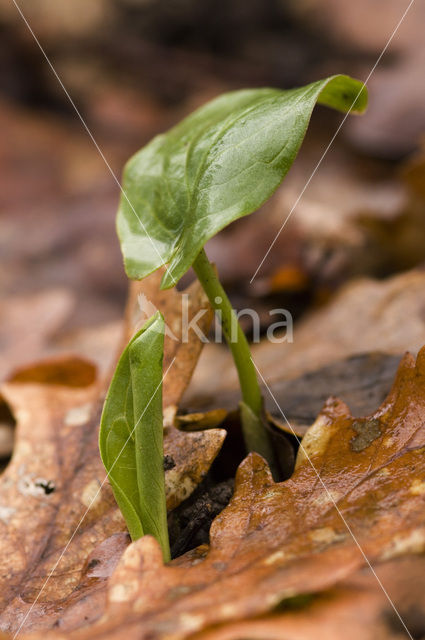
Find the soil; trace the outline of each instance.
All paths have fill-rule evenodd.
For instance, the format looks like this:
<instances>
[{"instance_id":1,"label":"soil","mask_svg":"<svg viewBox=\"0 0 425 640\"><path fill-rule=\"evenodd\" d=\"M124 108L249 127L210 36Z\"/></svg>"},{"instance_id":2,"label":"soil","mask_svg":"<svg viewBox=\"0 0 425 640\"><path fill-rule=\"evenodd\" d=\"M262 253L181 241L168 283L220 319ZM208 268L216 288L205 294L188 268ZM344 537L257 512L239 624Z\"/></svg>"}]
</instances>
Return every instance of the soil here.
<instances>
[{"instance_id":1,"label":"soil","mask_svg":"<svg viewBox=\"0 0 425 640\"><path fill-rule=\"evenodd\" d=\"M232 478L216 483L210 473L191 496L169 515L168 522L170 539L171 557L175 558L198 546L209 542L209 532L212 521L228 504L233 493L234 479Z\"/></svg>"}]
</instances>

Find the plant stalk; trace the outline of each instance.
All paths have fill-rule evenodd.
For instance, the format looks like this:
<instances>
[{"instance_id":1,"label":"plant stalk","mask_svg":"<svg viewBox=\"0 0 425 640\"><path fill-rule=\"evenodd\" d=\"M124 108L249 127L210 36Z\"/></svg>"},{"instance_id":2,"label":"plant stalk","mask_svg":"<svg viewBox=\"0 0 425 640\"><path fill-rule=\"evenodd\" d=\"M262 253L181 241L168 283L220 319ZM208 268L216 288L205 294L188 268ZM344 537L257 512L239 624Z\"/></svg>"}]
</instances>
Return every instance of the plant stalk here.
<instances>
[{"instance_id":1,"label":"plant stalk","mask_svg":"<svg viewBox=\"0 0 425 640\"><path fill-rule=\"evenodd\" d=\"M241 409L241 417L244 440L248 451L255 451L264 457L272 466L274 458L273 450L262 419L263 409L263 401L255 367L253 363L247 339L240 325L236 314L218 278L214 265L210 263L203 248L193 264L194 270L213 308L219 313L223 332L232 354L238 374L243 402Z\"/></svg>"}]
</instances>

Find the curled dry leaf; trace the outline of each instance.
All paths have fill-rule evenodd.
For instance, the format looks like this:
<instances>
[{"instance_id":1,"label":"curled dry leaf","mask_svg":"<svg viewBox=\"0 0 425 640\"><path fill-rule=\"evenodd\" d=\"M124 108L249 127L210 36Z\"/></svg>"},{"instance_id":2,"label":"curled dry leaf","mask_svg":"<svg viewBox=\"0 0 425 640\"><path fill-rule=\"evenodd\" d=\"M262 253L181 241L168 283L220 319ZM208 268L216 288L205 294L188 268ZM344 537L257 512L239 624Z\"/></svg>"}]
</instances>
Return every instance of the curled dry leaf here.
<instances>
[{"instance_id":1,"label":"curled dry leaf","mask_svg":"<svg viewBox=\"0 0 425 640\"><path fill-rule=\"evenodd\" d=\"M406 554L422 552L425 548L425 524L423 515L425 494L425 347L416 361L409 355L403 360L388 398L374 414L364 419L353 418L344 404L336 400L329 401L304 439L305 451L299 454L296 470L289 481L274 483L264 460L253 453L241 464L237 474L235 494L230 504L215 520L211 529L211 546L209 551L202 547L168 566L163 566L159 545L148 535L128 547L110 580L107 613L95 628L79 632L79 639L105 638L170 639L187 638L214 625L245 619L267 613L287 598L327 589L364 565L365 559L353 537L357 540L370 562L376 564ZM319 481L310 460L324 482Z\"/></svg>"},{"instance_id":2,"label":"curled dry leaf","mask_svg":"<svg viewBox=\"0 0 425 640\"><path fill-rule=\"evenodd\" d=\"M105 601L105 584L114 563L101 561L105 544L112 559L117 560L128 541L113 536L125 530L125 523L118 509L101 463L98 450L98 427L104 394L103 383L86 384L93 373L93 365L80 359L55 359L16 373L14 382L3 385L1 391L17 419L16 444L12 460L0 480L0 607L0 629L15 632L28 613L24 629L48 628L56 625L67 630L95 620L102 614ZM167 508L174 508L191 493L206 475L223 442L225 431L219 430L186 434L169 425L165 430L164 452L174 463L166 473ZM163 394L165 411L169 417L173 415L194 367L202 346L197 336L189 334L189 344L167 342L165 358L166 367L176 358L167 375ZM167 319L174 312L175 297L155 301ZM200 298L190 293L188 299L191 312L196 313ZM63 385L45 384L57 380Z\"/></svg>"},{"instance_id":3,"label":"curled dry leaf","mask_svg":"<svg viewBox=\"0 0 425 640\"><path fill-rule=\"evenodd\" d=\"M172 424L181 398L191 378L201 352L203 344L195 331L190 328L190 322L197 317L197 325L203 335L207 335L213 317L213 313L207 298L198 282L194 282L189 288L181 293L174 289L163 291L158 289L165 269L159 269L143 280L131 282L126 312L124 337L122 347L126 345L136 331L140 329L148 318L157 310L161 311L166 324L164 346L164 370L166 371L174 359L173 374L165 378L163 384L164 407L165 413L164 417L167 426ZM189 327L186 334L185 324Z\"/></svg>"}]
</instances>

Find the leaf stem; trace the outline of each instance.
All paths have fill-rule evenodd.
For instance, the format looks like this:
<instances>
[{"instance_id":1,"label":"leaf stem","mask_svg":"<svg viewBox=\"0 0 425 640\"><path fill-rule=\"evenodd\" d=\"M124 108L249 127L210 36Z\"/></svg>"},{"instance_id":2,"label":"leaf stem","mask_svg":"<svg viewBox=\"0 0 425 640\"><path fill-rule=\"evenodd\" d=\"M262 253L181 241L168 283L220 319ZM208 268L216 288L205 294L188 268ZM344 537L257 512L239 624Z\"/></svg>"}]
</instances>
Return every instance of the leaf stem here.
<instances>
[{"instance_id":1,"label":"leaf stem","mask_svg":"<svg viewBox=\"0 0 425 640\"><path fill-rule=\"evenodd\" d=\"M248 342L240 325L236 314L218 278L214 265L210 263L203 248L193 264L194 270L212 306L219 315L224 335L231 351L238 374L243 402L241 409L241 419L245 444L248 451L255 451L261 454L271 463L274 457L272 448L262 420L263 406L263 400L255 368L252 360Z\"/></svg>"}]
</instances>

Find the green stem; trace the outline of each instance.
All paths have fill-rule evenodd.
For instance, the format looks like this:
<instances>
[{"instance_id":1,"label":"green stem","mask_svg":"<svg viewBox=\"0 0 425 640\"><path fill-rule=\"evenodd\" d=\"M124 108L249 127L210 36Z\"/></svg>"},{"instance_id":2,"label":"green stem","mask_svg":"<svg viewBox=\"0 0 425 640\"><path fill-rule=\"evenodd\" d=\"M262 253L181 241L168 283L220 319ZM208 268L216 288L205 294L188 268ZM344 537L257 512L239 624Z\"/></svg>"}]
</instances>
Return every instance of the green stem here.
<instances>
[{"instance_id":1,"label":"green stem","mask_svg":"<svg viewBox=\"0 0 425 640\"><path fill-rule=\"evenodd\" d=\"M243 402L241 414L243 432L246 446L249 451L255 451L261 454L271 463L274 456L267 432L264 427L262 419L263 403L262 396L255 368L251 356L249 345L240 325L236 314L218 278L214 267L209 261L203 249L193 263L194 270L212 306L219 314L224 335L231 350L239 378Z\"/></svg>"}]
</instances>

